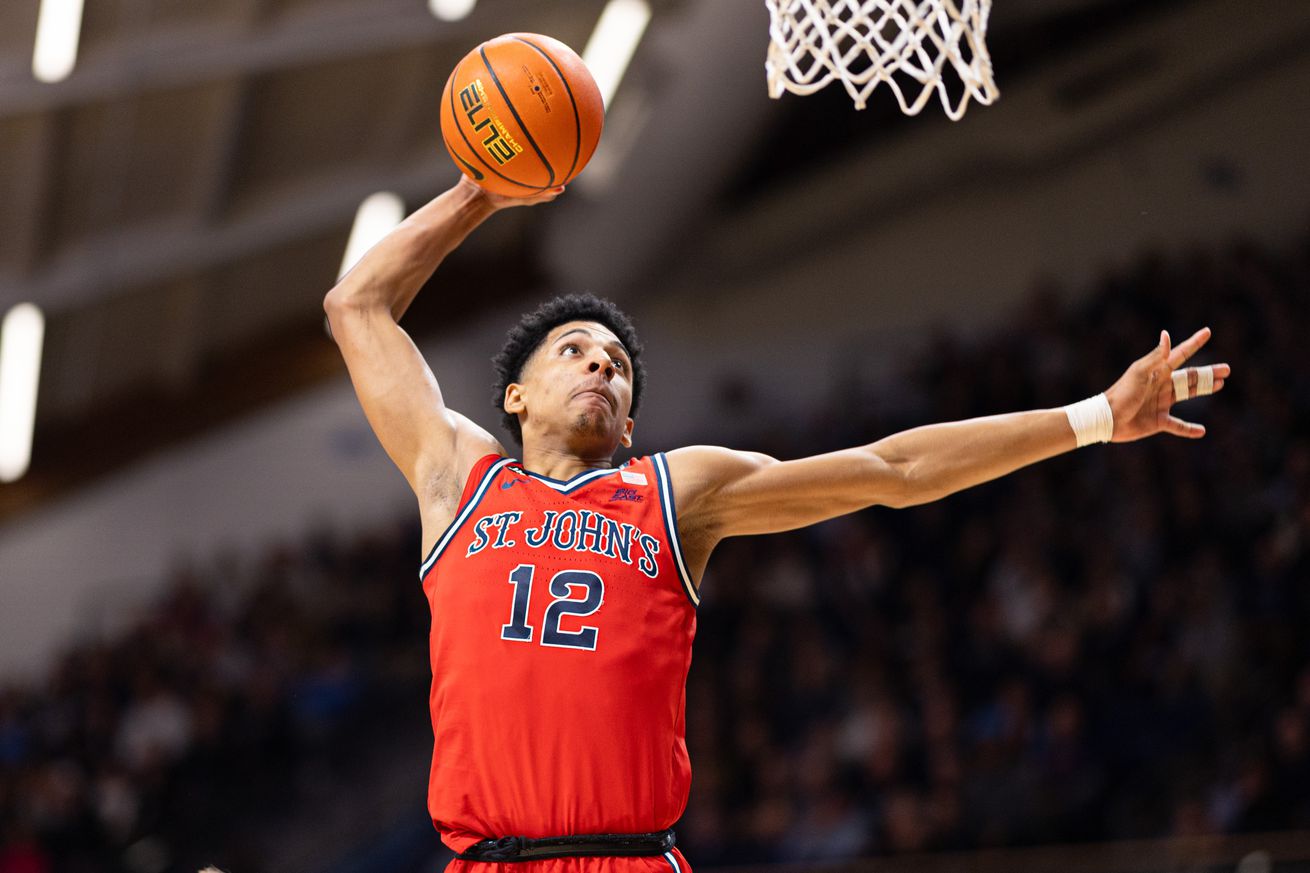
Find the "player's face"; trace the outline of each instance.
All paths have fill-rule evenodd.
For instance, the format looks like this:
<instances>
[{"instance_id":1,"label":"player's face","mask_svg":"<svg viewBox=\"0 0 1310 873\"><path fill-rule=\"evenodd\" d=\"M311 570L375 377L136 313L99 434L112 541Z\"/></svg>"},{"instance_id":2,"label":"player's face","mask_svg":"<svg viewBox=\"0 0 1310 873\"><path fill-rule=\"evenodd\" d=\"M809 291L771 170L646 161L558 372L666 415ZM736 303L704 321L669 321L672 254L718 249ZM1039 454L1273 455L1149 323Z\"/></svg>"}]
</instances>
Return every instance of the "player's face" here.
<instances>
[{"instance_id":1,"label":"player's face","mask_svg":"<svg viewBox=\"0 0 1310 873\"><path fill-rule=\"evenodd\" d=\"M572 321L554 328L529 359L520 382L507 387L505 409L521 416L525 444L530 441L562 442L581 455L612 454L619 444L630 445L633 423L629 415L632 399L631 360L620 340L607 327L593 321Z\"/></svg>"}]
</instances>

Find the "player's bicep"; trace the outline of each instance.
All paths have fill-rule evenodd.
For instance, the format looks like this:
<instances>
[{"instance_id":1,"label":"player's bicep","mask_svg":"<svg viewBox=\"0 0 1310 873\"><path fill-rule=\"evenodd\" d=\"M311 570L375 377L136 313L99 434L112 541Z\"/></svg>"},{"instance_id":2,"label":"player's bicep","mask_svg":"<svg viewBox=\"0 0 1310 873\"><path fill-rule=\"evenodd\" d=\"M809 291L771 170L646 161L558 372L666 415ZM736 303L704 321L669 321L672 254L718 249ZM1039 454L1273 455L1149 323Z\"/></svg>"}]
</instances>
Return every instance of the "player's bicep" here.
<instances>
[{"instance_id":1,"label":"player's bicep","mask_svg":"<svg viewBox=\"0 0 1310 873\"><path fill-rule=\"evenodd\" d=\"M766 455L708 447L684 450L687 490L691 492L689 522L715 532L717 540L731 536L780 532L813 524L881 502L894 493L900 474L868 449L850 449L783 462ZM675 453L669 453L672 467Z\"/></svg>"},{"instance_id":2,"label":"player's bicep","mask_svg":"<svg viewBox=\"0 0 1310 873\"><path fill-rule=\"evenodd\" d=\"M408 334L384 311L328 306L332 334L340 349L364 413L385 451L417 491L433 470L455 470L464 460L501 449L495 439L480 427L446 407L437 380Z\"/></svg>"}]
</instances>

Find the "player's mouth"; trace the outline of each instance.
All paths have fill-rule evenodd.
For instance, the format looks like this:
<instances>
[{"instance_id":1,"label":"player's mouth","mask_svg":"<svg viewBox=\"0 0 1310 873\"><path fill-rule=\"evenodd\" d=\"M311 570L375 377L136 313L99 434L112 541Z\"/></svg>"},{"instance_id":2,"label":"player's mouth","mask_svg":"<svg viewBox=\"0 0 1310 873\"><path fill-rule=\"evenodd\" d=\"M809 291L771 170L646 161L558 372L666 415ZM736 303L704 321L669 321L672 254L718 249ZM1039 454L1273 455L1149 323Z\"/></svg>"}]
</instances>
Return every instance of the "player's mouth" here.
<instances>
[{"instance_id":1,"label":"player's mouth","mask_svg":"<svg viewBox=\"0 0 1310 873\"><path fill-rule=\"evenodd\" d=\"M584 388L573 395L574 398L590 395L594 395L599 397L604 400L611 409L615 409L615 400L606 392L598 388Z\"/></svg>"}]
</instances>

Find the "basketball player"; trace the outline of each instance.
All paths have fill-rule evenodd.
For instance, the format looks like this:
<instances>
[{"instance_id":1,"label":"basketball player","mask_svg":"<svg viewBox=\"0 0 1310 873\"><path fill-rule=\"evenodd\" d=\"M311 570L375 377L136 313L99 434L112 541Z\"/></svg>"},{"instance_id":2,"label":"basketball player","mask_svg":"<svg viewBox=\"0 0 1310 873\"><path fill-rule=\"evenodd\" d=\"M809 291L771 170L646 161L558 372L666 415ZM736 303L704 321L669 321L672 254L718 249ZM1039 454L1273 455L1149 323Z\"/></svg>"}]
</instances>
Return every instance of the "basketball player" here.
<instances>
[{"instance_id":1,"label":"basketball player","mask_svg":"<svg viewBox=\"0 0 1310 873\"><path fill-rule=\"evenodd\" d=\"M714 546L726 537L789 530L876 504L900 507L931 501L1091 442L1129 442L1159 433L1197 439L1204 431L1169 414L1174 401L1220 390L1230 367L1179 368L1210 338L1207 328L1173 349L1167 334L1103 394L1062 409L1030 411L917 428L857 448L784 462L760 454L706 446L689 447L610 465L618 446L630 446L644 375L637 338L626 317L613 305L592 297L558 298L522 319L497 358L496 402L523 451L515 460L491 433L445 405L438 383L397 321L438 264L477 226L498 209L551 201L562 188L528 199L500 199L464 180L419 210L369 252L325 299L330 325L370 425L419 498L425 555L420 574L432 614L430 707L435 739L428 798L431 816L445 843L458 853L450 871L490 871L497 862L524 861L541 873L577 871L690 871L669 830L688 800L690 769L684 739L684 690L696 621L697 585Z\"/></svg>"}]
</instances>

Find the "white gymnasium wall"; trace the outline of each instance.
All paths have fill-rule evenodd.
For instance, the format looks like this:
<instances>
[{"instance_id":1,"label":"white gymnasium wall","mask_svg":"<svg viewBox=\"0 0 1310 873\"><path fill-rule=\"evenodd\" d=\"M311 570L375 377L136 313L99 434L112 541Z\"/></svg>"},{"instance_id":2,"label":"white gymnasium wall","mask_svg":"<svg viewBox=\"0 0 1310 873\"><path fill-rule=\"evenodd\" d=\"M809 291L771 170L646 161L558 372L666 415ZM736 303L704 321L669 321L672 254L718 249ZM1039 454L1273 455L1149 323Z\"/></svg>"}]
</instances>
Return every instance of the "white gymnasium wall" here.
<instances>
[{"instance_id":1,"label":"white gymnasium wall","mask_svg":"<svg viewBox=\"0 0 1310 873\"><path fill-rule=\"evenodd\" d=\"M868 224L782 254L759 230L786 201L767 202L714 237L661 292L625 302L642 328L653 378L638 430L638 449L657 449L691 439L715 410L716 390L725 374L749 373L772 408L801 413L822 396L830 374L852 366L867 370L921 338L927 325L949 321L968 331L996 321L1026 292L1036 275L1056 277L1076 291L1105 268L1123 264L1145 245L1178 249L1243 233L1278 243L1303 230L1310 200L1310 177L1302 166L1310 131L1310 62L1291 62L1152 127L1142 126L1060 164L1029 174L977 178L913 209L871 218ZM404 482L371 437L343 375L339 382L135 466L0 529L0 678L37 675L69 640L102 625L105 613L150 596L178 556L210 557L223 548L257 549L323 522L352 527L414 511ZM487 400L488 360L516 312L498 312L425 349L451 404L494 427ZM1237 169L1237 185L1220 189L1206 183L1203 170L1218 159ZM897 172L890 158L880 171ZM823 194L821 179L808 194Z\"/></svg>"}]
</instances>

